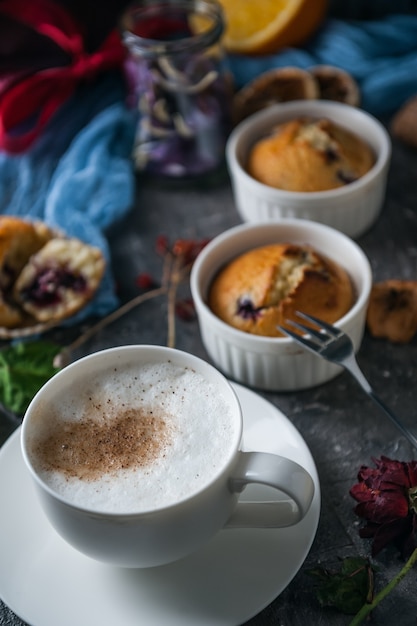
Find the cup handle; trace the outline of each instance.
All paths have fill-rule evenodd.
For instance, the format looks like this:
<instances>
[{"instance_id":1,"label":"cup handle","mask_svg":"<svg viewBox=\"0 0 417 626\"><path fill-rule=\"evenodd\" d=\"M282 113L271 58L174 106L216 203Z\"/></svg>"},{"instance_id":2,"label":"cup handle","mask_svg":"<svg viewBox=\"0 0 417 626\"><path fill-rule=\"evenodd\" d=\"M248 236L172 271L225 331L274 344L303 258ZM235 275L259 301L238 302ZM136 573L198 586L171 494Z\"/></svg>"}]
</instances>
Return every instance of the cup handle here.
<instances>
[{"instance_id":1,"label":"cup handle","mask_svg":"<svg viewBox=\"0 0 417 626\"><path fill-rule=\"evenodd\" d=\"M224 528L275 528L291 526L299 522L308 513L314 494L315 488L313 479L307 471L297 463L287 458L275 454L260 452L239 452L238 460L229 483L230 489L236 493L241 493L247 484L256 483L273 487L286 495L288 499L260 502L250 502L242 501L238 502L235 510L226 524Z\"/></svg>"}]
</instances>

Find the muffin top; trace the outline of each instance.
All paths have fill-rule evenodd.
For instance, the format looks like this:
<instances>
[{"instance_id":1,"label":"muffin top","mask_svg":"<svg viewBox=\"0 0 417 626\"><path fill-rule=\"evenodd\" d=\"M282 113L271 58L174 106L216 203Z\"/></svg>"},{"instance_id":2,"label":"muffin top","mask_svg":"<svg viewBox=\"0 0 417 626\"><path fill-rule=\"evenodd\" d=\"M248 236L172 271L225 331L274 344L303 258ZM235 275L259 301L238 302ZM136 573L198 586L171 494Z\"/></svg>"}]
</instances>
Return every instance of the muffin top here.
<instances>
[{"instance_id":1,"label":"muffin top","mask_svg":"<svg viewBox=\"0 0 417 626\"><path fill-rule=\"evenodd\" d=\"M249 153L247 168L248 173L258 181L272 187L289 191L302 192L324 191L341 187L353 182L368 172L375 163L375 157L369 145L352 132L327 119L298 118L284 123L275 127L270 135L256 142Z\"/></svg>"},{"instance_id":2,"label":"muffin top","mask_svg":"<svg viewBox=\"0 0 417 626\"><path fill-rule=\"evenodd\" d=\"M301 245L290 243L278 243L255 248L234 259L219 271L211 284L208 297L208 304L214 314L230 325L245 332L258 335L277 337L283 336L276 326L285 324L286 319L298 320L295 311L300 311L317 317L330 323L334 323L350 309L354 301L354 292L352 283L346 270L308 245Z\"/></svg>"}]
</instances>

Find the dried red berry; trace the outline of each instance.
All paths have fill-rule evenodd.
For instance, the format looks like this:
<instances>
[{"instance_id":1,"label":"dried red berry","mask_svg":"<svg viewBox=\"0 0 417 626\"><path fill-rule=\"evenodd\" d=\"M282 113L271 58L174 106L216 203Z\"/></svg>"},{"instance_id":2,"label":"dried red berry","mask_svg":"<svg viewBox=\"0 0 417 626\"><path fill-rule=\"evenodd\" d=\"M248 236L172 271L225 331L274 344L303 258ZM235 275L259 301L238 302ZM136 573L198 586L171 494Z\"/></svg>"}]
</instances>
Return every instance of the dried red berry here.
<instances>
[{"instance_id":1,"label":"dried red berry","mask_svg":"<svg viewBox=\"0 0 417 626\"><path fill-rule=\"evenodd\" d=\"M200 252L208 242L210 240L204 239L199 241L193 240L189 240L179 239L175 241L172 250L173 254L178 257L181 256L183 259L183 264L186 265L193 263L196 258Z\"/></svg>"},{"instance_id":2,"label":"dried red berry","mask_svg":"<svg viewBox=\"0 0 417 626\"><path fill-rule=\"evenodd\" d=\"M169 241L167 236L163 235L159 235L156 240L155 248L157 253L162 256L168 252L169 250Z\"/></svg>"},{"instance_id":3,"label":"dried red berry","mask_svg":"<svg viewBox=\"0 0 417 626\"><path fill-rule=\"evenodd\" d=\"M135 282L136 286L140 288L140 289L147 290L151 289L157 286L156 282L150 274L145 272L140 274L136 277L136 278Z\"/></svg>"},{"instance_id":4,"label":"dried red berry","mask_svg":"<svg viewBox=\"0 0 417 626\"><path fill-rule=\"evenodd\" d=\"M176 302L175 308L175 312L178 317L184 321L192 321L195 317L195 308L193 300L190 298L188 299L184 299Z\"/></svg>"}]
</instances>

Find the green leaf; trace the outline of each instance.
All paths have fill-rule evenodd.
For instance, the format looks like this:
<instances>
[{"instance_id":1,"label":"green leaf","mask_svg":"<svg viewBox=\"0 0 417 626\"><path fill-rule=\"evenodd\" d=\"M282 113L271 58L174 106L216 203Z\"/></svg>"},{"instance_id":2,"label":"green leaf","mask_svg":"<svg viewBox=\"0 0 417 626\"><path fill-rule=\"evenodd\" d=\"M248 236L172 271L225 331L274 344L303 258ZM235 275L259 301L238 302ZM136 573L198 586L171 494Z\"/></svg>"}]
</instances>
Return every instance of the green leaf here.
<instances>
[{"instance_id":1,"label":"green leaf","mask_svg":"<svg viewBox=\"0 0 417 626\"><path fill-rule=\"evenodd\" d=\"M48 379L59 370L53 366L53 359L61 351L61 346L48 342L39 340L31 342L21 342L11 345L0 351L0 402L8 409L19 415L23 414L33 397Z\"/></svg>"},{"instance_id":2,"label":"green leaf","mask_svg":"<svg viewBox=\"0 0 417 626\"><path fill-rule=\"evenodd\" d=\"M317 596L321 606L331 606L346 614L355 614L367 602L371 601L373 594L373 569L368 560L361 557L352 557L343 559L339 571L330 571L319 567L311 570L307 573L318 579Z\"/></svg>"}]
</instances>

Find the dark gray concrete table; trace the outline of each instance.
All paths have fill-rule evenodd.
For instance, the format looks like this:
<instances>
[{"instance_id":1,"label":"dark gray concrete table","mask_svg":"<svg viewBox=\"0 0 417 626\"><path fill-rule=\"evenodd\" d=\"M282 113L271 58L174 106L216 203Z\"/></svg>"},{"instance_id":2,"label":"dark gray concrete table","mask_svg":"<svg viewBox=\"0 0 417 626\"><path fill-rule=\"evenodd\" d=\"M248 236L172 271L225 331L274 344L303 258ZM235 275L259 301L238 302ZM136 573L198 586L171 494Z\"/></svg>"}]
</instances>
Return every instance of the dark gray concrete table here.
<instances>
[{"instance_id":1,"label":"dark gray concrete table","mask_svg":"<svg viewBox=\"0 0 417 626\"><path fill-rule=\"evenodd\" d=\"M330 609L320 608L315 595L313 580L305 572L319 563L330 568L337 566L340 558L360 554L369 556L369 545L358 536L358 520L353 512L354 503L348 492L362 464L372 464L372 457L386 456L409 461L414 457L413 450L383 415L374 407L347 373L343 373L333 381L313 389L295 393L266 393L262 394L285 414L301 433L311 451L318 469L322 492L322 508L317 535L303 567L284 591L270 606L248 622L249 626L286 625L297 626L316 625L345 626L351 619ZM136 295L135 277L144 270L159 277L160 261L154 251L155 238L166 233L170 239L212 237L240 221L233 202L228 179L213 189L166 190L161 187L138 185L136 206L127 220L112 231L113 266L122 298L128 299ZM370 260L376 281L391 278L417 279L417 150L395 143L385 205L377 224L358 241ZM363 370L383 398L403 419L406 424L417 431L417 337L408 345L394 345L366 335L357 358ZM166 343L165 300L158 299L141 306L101 332L82 348L83 353L115 345L135 342ZM417 617L417 601L414 573L405 580L374 613L374 623L380 626L391 626L397 622L405 626L415 626ZM177 321L177 347L207 358L196 323ZM381 565L377 581L381 586L398 572L400 563L395 551L385 550L377 561ZM0 415L0 446L20 423L4 415ZM0 602L0 626L22 626L22 621ZM60 330L54 335L62 339Z\"/></svg>"}]
</instances>

